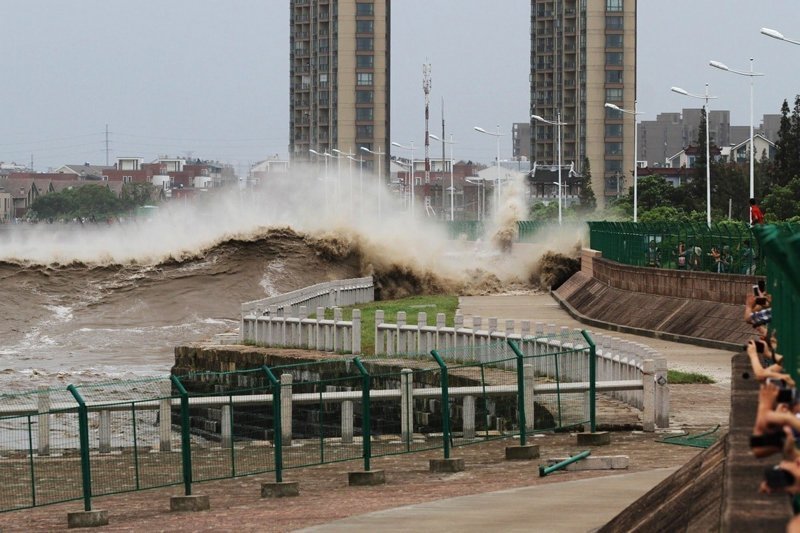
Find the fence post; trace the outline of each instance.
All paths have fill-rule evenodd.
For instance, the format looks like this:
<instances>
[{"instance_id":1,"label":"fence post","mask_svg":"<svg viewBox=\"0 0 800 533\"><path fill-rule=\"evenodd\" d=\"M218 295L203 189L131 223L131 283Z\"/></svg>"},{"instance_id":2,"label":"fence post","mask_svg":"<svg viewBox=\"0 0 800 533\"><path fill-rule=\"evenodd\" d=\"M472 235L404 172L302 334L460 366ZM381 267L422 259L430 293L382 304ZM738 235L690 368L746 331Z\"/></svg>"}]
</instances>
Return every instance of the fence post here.
<instances>
[{"instance_id":1,"label":"fence post","mask_svg":"<svg viewBox=\"0 0 800 533\"><path fill-rule=\"evenodd\" d=\"M168 396L167 398L162 398L159 402L159 450L164 452L171 451L171 400Z\"/></svg>"},{"instance_id":2,"label":"fence post","mask_svg":"<svg viewBox=\"0 0 800 533\"><path fill-rule=\"evenodd\" d=\"M661 428L669 428L669 393L668 378L667 359L660 357L655 360L655 396L656 408L655 406L656 427Z\"/></svg>"},{"instance_id":3,"label":"fence post","mask_svg":"<svg viewBox=\"0 0 800 533\"><path fill-rule=\"evenodd\" d=\"M643 426L643 430L647 432L655 431L655 362L651 359L645 359L642 364L643 400L643 414L642 418Z\"/></svg>"},{"instance_id":4,"label":"fence post","mask_svg":"<svg viewBox=\"0 0 800 533\"><path fill-rule=\"evenodd\" d=\"M70 384L66 389L71 393L78 404L79 428L79 435L81 462L82 486L83 491L84 509L87 512L91 511L91 498L92 494L91 483L90 448L88 422L88 410L84 400L74 385Z\"/></svg>"},{"instance_id":5,"label":"fence post","mask_svg":"<svg viewBox=\"0 0 800 533\"><path fill-rule=\"evenodd\" d=\"M520 446L526 446L526 428L525 403L525 391L524 360L523 355L514 341L509 339L507 343L515 354L517 359L517 397L518 423L520 430Z\"/></svg>"},{"instance_id":6,"label":"fence post","mask_svg":"<svg viewBox=\"0 0 800 533\"><path fill-rule=\"evenodd\" d=\"M595 344L587 330L582 330L581 333L589 345L589 407L590 429L593 434L596 430L596 348Z\"/></svg>"},{"instance_id":7,"label":"fence post","mask_svg":"<svg viewBox=\"0 0 800 533\"><path fill-rule=\"evenodd\" d=\"M352 335L351 352L355 355L360 355L361 351L361 309L353 309L352 314Z\"/></svg>"},{"instance_id":8,"label":"fence post","mask_svg":"<svg viewBox=\"0 0 800 533\"><path fill-rule=\"evenodd\" d=\"M370 400L370 378L369 374L358 357L355 357L354 362L362 376L362 437L363 445L364 467L364 471L370 471L371 445L371 424L370 415L371 411Z\"/></svg>"},{"instance_id":9,"label":"fence post","mask_svg":"<svg viewBox=\"0 0 800 533\"><path fill-rule=\"evenodd\" d=\"M431 354L439 366L441 373L442 403L442 423L443 443L444 459L450 459L450 433L449 398L448 372L446 365L436 350L431 350Z\"/></svg>"},{"instance_id":10,"label":"fence post","mask_svg":"<svg viewBox=\"0 0 800 533\"><path fill-rule=\"evenodd\" d=\"M49 455L50 445L49 437L50 429L50 400L49 391L44 391L38 392L38 447L38 456L44 456Z\"/></svg>"},{"instance_id":11,"label":"fence post","mask_svg":"<svg viewBox=\"0 0 800 533\"><path fill-rule=\"evenodd\" d=\"M99 453L111 453L111 414L109 410L105 409L99 412L99 445L98 449Z\"/></svg>"},{"instance_id":12,"label":"fence post","mask_svg":"<svg viewBox=\"0 0 800 533\"><path fill-rule=\"evenodd\" d=\"M177 389L180 395L181 411L181 449L185 495L190 497L192 493L192 468L190 427L188 392L183 385L177 376L171 375L170 379Z\"/></svg>"},{"instance_id":13,"label":"fence post","mask_svg":"<svg viewBox=\"0 0 800 533\"><path fill-rule=\"evenodd\" d=\"M412 370L404 367L401 371L400 382L401 410L401 441L405 442L408 450L409 448L413 433L413 387Z\"/></svg>"},{"instance_id":14,"label":"fence post","mask_svg":"<svg viewBox=\"0 0 800 533\"><path fill-rule=\"evenodd\" d=\"M293 393L292 389L293 377L291 373L282 373L280 379L282 391L281 396L280 412L281 414L281 437L290 447L292 442L292 399Z\"/></svg>"},{"instance_id":15,"label":"fence post","mask_svg":"<svg viewBox=\"0 0 800 533\"><path fill-rule=\"evenodd\" d=\"M262 365L261 369L266 375L272 386L273 398L272 397L273 417L273 429L274 461L276 482L282 483L282 471L283 467L282 454L282 440L281 417L281 383L266 365Z\"/></svg>"},{"instance_id":16,"label":"fence post","mask_svg":"<svg viewBox=\"0 0 800 533\"><path fill-rule=\"evenodd\" d=\"M375 315L375 328L374 343L375 347L374 351L374 355L383 355L387 354L384 338L383 330L379 328L384 322L384 310L376 310Z\"/></svg>"}]
</instances>

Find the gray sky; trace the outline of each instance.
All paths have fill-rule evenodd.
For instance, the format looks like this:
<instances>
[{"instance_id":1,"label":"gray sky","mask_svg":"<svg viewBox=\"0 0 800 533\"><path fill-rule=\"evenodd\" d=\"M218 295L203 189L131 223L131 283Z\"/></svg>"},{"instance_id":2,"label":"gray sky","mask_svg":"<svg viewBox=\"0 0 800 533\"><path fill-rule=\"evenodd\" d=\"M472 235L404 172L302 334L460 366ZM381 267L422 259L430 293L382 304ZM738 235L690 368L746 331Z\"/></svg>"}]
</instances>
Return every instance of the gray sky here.
<instances>
[{"instance_id":1,"label":"gray sky","mask_svg":"<svg viewBox=\"0 0 800 533\"><path fill-rule=\"evenodd\" d=\"M286 156L288 142L288 0L3 0L0 4L3 37L0 42L0 161L29 162L32 153L37 171L65 163L105 163L104 127L109 124L112 162L115 156L191 155L244 165L274 154ZM496 152L495 140L471 130L476 125L509 133L512 122L527 121L529 105L530 1L521 0L394 0L392 7L392 139L422 146L424 132L422 64L432 63L431 131L441 133L441 98L445 98L447 133L455 135L455 157L491 162ZM760 35L760 27L772 27L799 41L800 4L795 0L768 0L755 7L752 1L640 0L638 27L638 100L644 119L653 119L657 113L701 106L703 102L669 92L673 84L700 95L707 81L716 100L711 109L730 109L732 125L749 124L749 79L707 67L710 58L742 70L749 70L749 57L755 57L755 69L768 75L755 81L755 122L765 113L778 113L783 100L800 93L800 47ZM503 137L501 159L511 157L510 137Z\"/></svg>"}]
</instances>

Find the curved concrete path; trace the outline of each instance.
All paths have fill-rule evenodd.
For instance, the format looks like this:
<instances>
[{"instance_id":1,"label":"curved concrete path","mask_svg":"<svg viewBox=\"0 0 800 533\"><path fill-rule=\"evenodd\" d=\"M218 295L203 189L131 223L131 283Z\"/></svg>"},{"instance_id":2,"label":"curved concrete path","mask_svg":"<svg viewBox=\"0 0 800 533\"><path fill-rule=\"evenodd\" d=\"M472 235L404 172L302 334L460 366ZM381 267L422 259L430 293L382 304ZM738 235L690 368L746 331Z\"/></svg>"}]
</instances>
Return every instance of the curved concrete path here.
<instances>
[{"instance_id":1,"label":"curved concrete path","mask_svg":"<svg viewBox=\"0 0 800 533\"><path fill-rule=\"evenodd\" d=\"M598 529L676 470L670 468L527 487L442 500L381 511L353 517L302 530L310 532L397 531L444 531L465 532L504 531L586 532ZM671 415L671 426L713 427L715 423L727 424L730 401L731 352L609 331L614 336L650 345L666 357L670 368L700 372L713 376L719 383L700 387L713 387L712 396L719 396L718 406L705 404L705 409L696 409L697 402L690 392L686 393L684 412L678 416ZM524 295L473 296L460 298L460 309L465 316L495 317L499 319L530 320L577 328L593 329L575 320L548 294L528 294ZM673 410L679 403L673 391Z\"/></svg>"},{"instance_id":2,"label":"curved concrete path","mask_svg":"<svg viewBox=\"0 0 800 533\"><path fill-rule=\"evenodd\" d=\"M543 531L552 532L587 532L601 527L628 506L674 472L676 468L671 468L541 485L460 497L396 508L357 516L301 530L305 532L397 532L406 531L479 532L492 531L515 532Z\"/></svg>"}]
</instances>

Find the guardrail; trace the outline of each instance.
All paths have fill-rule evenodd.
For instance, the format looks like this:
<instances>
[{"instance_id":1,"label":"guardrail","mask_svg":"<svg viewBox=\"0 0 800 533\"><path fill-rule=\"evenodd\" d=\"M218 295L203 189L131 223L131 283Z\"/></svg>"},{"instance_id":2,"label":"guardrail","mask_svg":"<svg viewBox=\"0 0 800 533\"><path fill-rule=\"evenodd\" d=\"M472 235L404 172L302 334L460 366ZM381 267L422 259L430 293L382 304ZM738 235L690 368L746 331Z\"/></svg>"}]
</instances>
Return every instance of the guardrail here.
<instances>
[{"instance_id":1,"label":"guardrail","mask_svg":"<svg viewBox=\"0 0 800 533\"><path fill-rule=\"evenodd\" d=\"M337 307L354 305L374 301L374 285L371 277L355 278L321 283L286 293L263 299L246 302L241 305L242 316L254 314L259 316L266 312L270 312L274 317L275 311L283 316L295 315L299 312L300 306L304 306L308 309L314 309L318 307Z\"/></svg>"},{"instance_id":2,"label":"guardrail","mask_svg":"<svg viewBox=\"0 0 800 533\"><path fill-rule=\"evenodd\" d=\"M354 308L350 322L342 320L342 309L334 308L333 319L325 319L325 307L317 307L315 318L308 318L306 306L299 306L295 316L283 316L277 305L273 305L262 315L257 309L255 313L242 315L240 332L241 342L252 343L264 346L305 349L341 353L351 353L357 355L361 353L361 311Z\"/></svg>"}]
</instances>

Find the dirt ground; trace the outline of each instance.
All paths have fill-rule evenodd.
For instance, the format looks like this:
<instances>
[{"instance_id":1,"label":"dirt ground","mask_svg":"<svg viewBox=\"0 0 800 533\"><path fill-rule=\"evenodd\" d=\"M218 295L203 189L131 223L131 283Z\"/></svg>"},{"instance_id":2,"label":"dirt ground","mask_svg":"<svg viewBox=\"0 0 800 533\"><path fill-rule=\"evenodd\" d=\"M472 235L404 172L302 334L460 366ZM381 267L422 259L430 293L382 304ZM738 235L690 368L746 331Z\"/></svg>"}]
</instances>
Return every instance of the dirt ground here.
<instances>
[{"instance_id":1,"label":"dirt ground","mask_svg":"<svg viewBox=\"0 0 800 533\"><path fill-rule=\"evenodd\" d=\"M261 499L259 483L274 481L274 475L260 475L193 485L193 493L209 495L211 511L196 513L170 513L169 496L182 494L182 486L97 498L93 500L93 508L108 510L110 525L101 529L105 531L289 531L373 511L439 499L505 489L617 474L621 471L558 472L539 478L538 467L549 458L562 457L579 452L575 435L566 433L535 436L528 441L539 445L541 457L530 461L505 461L504 448L519 442L507 440L455 448L451 456L465 459L466 468L463 472L447 474L429 472L428 459L442 457L442 450L372 459L371 468L386 471L386 485L375 487L348 487L347 472L363 470L363 462L355 461L284 471L284 481L299 481L300 497L279 499ZM656 442L666 433L612 432L611 445L591 449L594 455L627 455L630 459L628 472L681 466L703 449ZM679 429L676 418L690 423L685 426L693 433L717 420L727 420L726 408L729 394L726 388L711 385L671 386L674 411L672 432ZM20 531L50 531L66 529L67 513L82 510L82 501L0 514L0 528L3 532ZM702 420L685 415L685 410L704 413ZM697 404L705 404L709 409L697 410Z\"/></svg>"}]
</instances>

